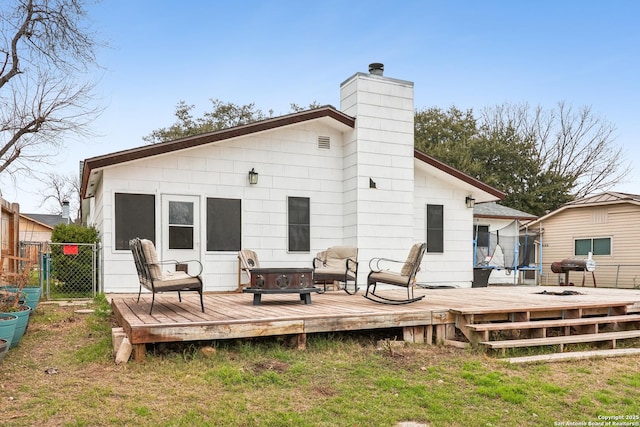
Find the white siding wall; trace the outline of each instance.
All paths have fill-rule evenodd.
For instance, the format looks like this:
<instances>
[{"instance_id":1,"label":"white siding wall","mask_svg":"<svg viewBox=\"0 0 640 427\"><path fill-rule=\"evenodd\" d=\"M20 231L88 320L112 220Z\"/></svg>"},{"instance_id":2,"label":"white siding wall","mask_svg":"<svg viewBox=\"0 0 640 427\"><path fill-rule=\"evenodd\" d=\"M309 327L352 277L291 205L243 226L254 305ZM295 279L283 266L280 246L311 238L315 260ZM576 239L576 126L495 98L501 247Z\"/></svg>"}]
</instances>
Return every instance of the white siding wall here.
<instances>
[{"instance_id":1,"label":"white siding wall","mask_svg":"<svg viewBox=\"0 0 640 427\"><path fill-rule=\"evenodd\" d=\"M457 187L449 182L445 182L423 169L416 169L414 213L414 227L415 231L414 240L419 241L426 241L428 237L426 231L426 204L443 205L444 209L444 253L425 253L421 269L417 277L419 283L435 286L471 287L471 283L473 279L472 262L473 253L472 240L473 210L466 207L465 198L470 192L461 185Z\"/></svg>"},{"instance_id":2,"label":"white siding wall","mask_svg":"<svg viewBox=\"0 0 640 427\"><path fill-rule=\"evenodd\" d=\"M156 194L156 241L159 249L162 236L160 195L165 194L200 196L201 218L206 218L206 198L211 197L242 199L242 246L257 251L262 266L277 266L310 267L313 255L329 246L344 244L343 175L343 138L341 133L327 126L312 122L211 145L146 159L106 169L103 178L103 198L95 204L102 204L103 209L90 220L99 227L103 241L103 252L107 270L104 283L106 292L136 292L139 286L130 252L114 250L114 194L118 192ZM234 290L237 286L237 252L206 252L206 222L202 221L200 238L206 291ZM287 196L309 197L311 202L311 253L287 253ZM331 137L331 150L317 148L318 135ZM247 175L252 167L259 173L258 185L249 185Z\"/></svg>"}]
</instances>

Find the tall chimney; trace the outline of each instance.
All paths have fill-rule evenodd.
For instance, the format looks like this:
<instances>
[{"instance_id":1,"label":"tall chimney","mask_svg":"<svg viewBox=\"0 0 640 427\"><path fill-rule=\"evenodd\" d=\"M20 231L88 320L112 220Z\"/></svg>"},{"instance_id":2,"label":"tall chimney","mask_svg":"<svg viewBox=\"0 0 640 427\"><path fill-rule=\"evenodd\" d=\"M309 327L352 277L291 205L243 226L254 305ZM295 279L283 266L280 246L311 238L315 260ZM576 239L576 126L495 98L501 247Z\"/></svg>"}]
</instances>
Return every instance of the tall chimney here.
<instances>
[{"instance_id":1,"label":"tall chimney","mask_svg":"<svg viewBox=\"0 0 640 427\"><path fill-rule=\"evenodd\" d=\"M384 68L384 64L380 63L373 63L369 64L369 73L373 75L377 75L382 76L383 74Z\"/></svg>"},{"instance_id":2,"label":"tall chimney","mask_svg":"<svg viewBox=\"0 0 640 427\"><path fill-rule=\"evenodd\" d=\"M69 202L67 201L63 201L62 204L62 218L67 221L66 222L68 225L70 222L70 211Z\"/></svg>"}]
</instances>

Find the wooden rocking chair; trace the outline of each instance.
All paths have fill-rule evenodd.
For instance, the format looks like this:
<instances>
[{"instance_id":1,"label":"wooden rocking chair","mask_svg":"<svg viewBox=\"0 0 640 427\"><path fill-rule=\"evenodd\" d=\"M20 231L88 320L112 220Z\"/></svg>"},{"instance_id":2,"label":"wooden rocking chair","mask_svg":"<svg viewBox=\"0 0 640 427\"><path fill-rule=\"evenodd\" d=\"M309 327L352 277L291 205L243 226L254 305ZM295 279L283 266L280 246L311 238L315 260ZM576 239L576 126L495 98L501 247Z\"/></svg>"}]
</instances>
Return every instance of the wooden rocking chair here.
<instances>
[{"instance_id":1,"label":"wooden rocking chair","mask_svg":"<svg viewBox=\"0 0 640 427\"><path fill-rule=\"evenodd\" d=\"M425 295L414 297L415 277L420 268L420 264L426 249L426 243L418 243L413 245L406 260L402 261L393 260L385 258L372 258L369 264L371 271L368 276L365 297L366 298L378 303L399 305L400 304L406 304L418 301L424 298ZM376 288L378 283L393 285L407 288L407 299L399 299L383 296L376 292ZM402 265L400 272L382 268L386 265Z\"/></svg>"},{"instance_id":2,"label":"wooden rocking chair","mask_svg":"<svg viewBox=\"0 0 640 427\"><path fill-rule=\"evenodd\" d=\"M250 286L251 280L251 270L255 268L260 268L258 257L256 252L250 249L244 249L238 252L239 267L238 270L238 291L242 291L243 288ZM243 274L247 276L247 282L243 283L242 280L242 276Z\"/></svg>"}]
</instances>

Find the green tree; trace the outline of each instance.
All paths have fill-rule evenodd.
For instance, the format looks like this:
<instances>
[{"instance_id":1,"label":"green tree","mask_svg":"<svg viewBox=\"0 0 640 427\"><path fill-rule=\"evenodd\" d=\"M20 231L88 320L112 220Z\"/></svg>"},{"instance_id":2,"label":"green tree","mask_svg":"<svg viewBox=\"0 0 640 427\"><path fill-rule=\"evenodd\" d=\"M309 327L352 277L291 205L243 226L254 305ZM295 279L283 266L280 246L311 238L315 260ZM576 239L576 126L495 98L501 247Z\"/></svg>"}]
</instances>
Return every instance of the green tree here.
<instances>
[{"instance_id":1,"label":"green tree","mask_svg":"<svg viewBox=\"0 0 640 427\"><path fill-rule=\"evenodd\" d=\"M462 111L452 106L446 112L437 107L415 112L415 143L417 148L505 192L507 196L502 203L510 207L539 215L558 208L564 203L597 191L605 190L617 183L628 173L628 166L625 166L621 149L614 145L612 136L614 129L610 123L593 115L590 108L584 107L576 113L564 103L559 103L557 109L545 110L540 107L532 109L526 104L515 105L504 104L484 109L479 118L475 117L472 110Z\"/></svg>"},{"instance_id":2,"label":"green tree","mask_svg":"<svg viewBox=\"0 0 640 427\"><path fill-rule=\"evenodd\" d=\"M470 174L474 163L471 154L471 149L478 136L476 120L473 115L473 110L462 111L452 105L446 112L436 107L415 111L414 124L415 129L414 138L416 148L435 157L448 164Z\"/></svg>"},{"instance_id":3,"label":"green tree","mask_svg":"<svg viewBox=\"0 0 640 427\"><path fill-rule=\"evenodd\" d=\"M522 138L513 123L498 121L494 123L479 123L471 110L463 111L452 105L446 112L436 107L415 112L415 144L417 148L466 173L506 193L506 197L502 203L511 207L534 213L541 208L529 198L528 192L536 187L535 177L541 174L536 158L534 141L530 138Z\"/></svg>"},{"instance_id":4,"label":"green tree","mask_svg":"<svg viewBox=\"0 0 640 427\"><path fill-rule=\"evenodd\" d=\"M149 143L159 143L210 132L247 124L273 117L273 109L266 113L256 108L254 103L240 105L211 98L211 110L204 112L202 116L194 118L193 113L195 105L188 105L183 101L178 102L174 114L177 119L171 127L156 129L142 139ZM291 112L299 112L308 109L314 109L322 107L314 101L306 108L294 103L290 104Z\"/></svg>"},{"instance_id":5,"label":"green tree","mask_svg":"<svg viewBox=\"0 0 640 427\"><path fill-rule=\"evenodd\" d=\"M517 124L509 121L497 121L493 123L483 121L479 129L479 136L476 143L472 145L472 157L474 161L472 175L506 193L506 197L501 204L520 210L538 215L557 208L563 204L573 199L571 192L574 182L572 177L564 176L545 169L545 165L540 162L536 140L530 135L524 134L518 131Z\"/></svg>"},{"instance_id":6,"label":"green tree","mask_svg":"<svg viewBox=\"0 0 640 427\"><path fill-rule=\"evenodd\" d=\"M149 143L157 143L174 140L186 137L215 131L242 125L272 117L273 112L266 113L256 108L254 103L243 105L239 105L228 102L223 102L217 99L211 99L212 107L211 111L205 111L201 117L194 117L192 112L196 105L187 105L184 101L180 101L176 106L176 110L174 114L177 119L175 123L167 128L161 128L153 131L142 139Z\"/></svg>"},{"instance_id":7,"label":"green tree","mask_svg":"<svg viewBox=\"0 0 640 427\"><path fill-rule=\"evenodd\" d=\"M291 103L290 106L290 111L293 112L300 112L302 111L320 108L323 106L314 101L305 107L295 103Z\"/></svg>"}]
</instances>

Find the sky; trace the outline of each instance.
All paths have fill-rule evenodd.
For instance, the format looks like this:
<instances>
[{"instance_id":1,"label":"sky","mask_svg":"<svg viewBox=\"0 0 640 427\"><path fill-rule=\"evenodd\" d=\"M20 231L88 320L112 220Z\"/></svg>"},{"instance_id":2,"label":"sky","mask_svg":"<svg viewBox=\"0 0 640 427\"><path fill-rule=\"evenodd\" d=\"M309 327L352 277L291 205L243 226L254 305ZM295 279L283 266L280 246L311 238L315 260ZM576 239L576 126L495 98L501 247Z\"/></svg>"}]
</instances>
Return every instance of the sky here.
<instances>
[{"instance_id":1,"label":"sky","mask_svg":"<svg viewBox=\"0 0 640 427\"><path fill-rule=\"evenodd\" d=\"M382 62L385 76L414 82L415 109L456 107L477 110L505 103L524 103L552 110L561 100L575 108L590 106L594 114L615 125L615 144L622 148L633 173L611 190L640 194L640 168L634 165L640 156L640 0L442 0L438 1L288 0L104 0L87 8L96 37L109 45L98 50L97 60L101 67L92 77L97 81L95 104L104 110L92 126L92 138L69 138L66 148L56 159L55 173L77 173L80 160L144 145L143 136L175 122L174 112L179 100L196 106L194 114L198 116L211 107L211 98L242 105L255 102L256 108L279 115L289 113L291 102L304 106L314 103L339 107L339 84L357 72L368 72L368 63ZM22 213L51 213L51 205L40 206L42 182L24 179L16 185L2 181L2 197L19 204Z\"/></svg>"}]
</instances>

